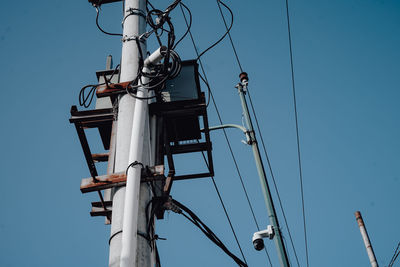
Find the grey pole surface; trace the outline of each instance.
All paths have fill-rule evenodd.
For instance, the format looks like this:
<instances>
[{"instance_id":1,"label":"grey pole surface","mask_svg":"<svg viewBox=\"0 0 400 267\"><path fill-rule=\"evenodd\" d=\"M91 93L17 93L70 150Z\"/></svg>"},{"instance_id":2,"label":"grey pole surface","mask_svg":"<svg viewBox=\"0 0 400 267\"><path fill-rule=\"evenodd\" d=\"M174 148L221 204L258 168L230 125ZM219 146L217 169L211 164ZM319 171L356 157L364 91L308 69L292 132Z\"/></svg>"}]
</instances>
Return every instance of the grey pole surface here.
<instances>
[{"instance_id":1,"label":"grey pole surface","mask_svg":"<svg viewBox=\"0 0 400 267\"><path fill-rule=\"evenodd\" d=\"M122 42L122 48L120 82L124 82L134 80L138 72L139 64L139 50L134 38L145 32L146 24L145 19L136 12L132 15L129 15L132 10L139 10L145 14L145 0L125 0L124 13L125 21L124 19L123 37L127 38L131 37L132 40ZM133 120L133 114L135 106L135 99L130 96L125 94L120 97L118 105L118 119L116 139L115 172L125 172L129 164L129 158L131 137ZM125 195L125 187L122 187L114 189L113 196L112 218L109 257L109 267L120 267L120 260L122 245L122 233ZM146 239L138 237L137 241L136 262L135 266L151 267L152 257L152 253ZM146 224L145 207L151 197L150 191L146 184L140 185L138 224L138 231L142 232L146 232ZM149 151L149 138L148 127L145 127L143 154L143 164L148 165L150 158ZM142 50L146 52L146 43L141 41ZM147 119L145 125L149 124Z\"/></svg>"},{"instance_id":2,"label":"grey pole surface","mask_svg":"<svg viewBox=\"0 0 400 267\"><path fill-rule=\"evenodd\" d=\"M281 266L287 267L290 266L285 246L282 237L278 220L272 198L270 190L267 182L266 175L263 163L260 154L258 144L255 137L255 134L247 103L245 98L245 94L247 90L248 78L246 73L241 73L240 77L241 81L237 86L241 102L246 124L250 137L249 143L252 147L253 153L255 160L260 180L261 186L271 225L273 226L275 233L274 239L278 254Z\"/></svg>"},{"instance_id":3,"label":"grey pole surface","mask_svg":"<svg viewBox=\"0 0 400 267\"><path fill-rule=\"evenodd\" d=\"M362 217L360 211L356 211L355 214L356 219L360 229L360 232L362 236L370 262L372 267L378 267L378 263L375 256L369 237Z\"/></svg>"}]
</instances>

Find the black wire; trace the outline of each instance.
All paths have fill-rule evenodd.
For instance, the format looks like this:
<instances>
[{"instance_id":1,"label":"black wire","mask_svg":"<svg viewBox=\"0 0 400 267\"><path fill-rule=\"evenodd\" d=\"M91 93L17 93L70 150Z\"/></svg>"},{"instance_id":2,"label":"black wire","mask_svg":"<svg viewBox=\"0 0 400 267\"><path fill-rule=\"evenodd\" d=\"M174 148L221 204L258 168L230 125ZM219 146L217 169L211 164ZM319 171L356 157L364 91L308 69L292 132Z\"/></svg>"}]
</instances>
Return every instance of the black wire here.
<instances>
[{"instance_id":1,"label":"black wire","mask_svg":"<svg viewBox=\"0 0 400 267\"><path fill-rule=\"evenodd\" d=\"M217 107L216 106L215 100L212 94L212 93L207 77L204 67L200 58L201 57L198 57L200 66L204 76L204 79L201 75L201 77L206 84L209 90L209 94L213 100L214 105L217 111L217 112L221 125L223 124ZM243 258L245 258L238 240L234 229L230 221L229 215L226 210L218 189L214 180L214 185L216 189L218 195L220 199L221 204L224 208L225 214L229 223L237 244L239 248L242 253ZM189 28L189 34L194 48L197 56L199 56L199 53L192 34ZM237 168L237 171L240 179L242 180L240 172L237 166L236 160L232 151L233 150L231 150L231 154ZM186 24L188 27L188 24L186 16L181 5L181 10ZM231 149L231 147L225 131L225 129L223 129L225 136L225 138L230 148ZM269 260L271 262L267 251L265 250ZM245 189L246 196L248 200L247 192ZM256 219L255 221L256 225L258 225ZM251 204L249 201L249 205L251 206ZM253 213L254 219L255 217ZM204 158L204 153L203 156ZM243 180L242 183L243 185Z\"/></svg>"},{"instance_id":2,"label":"black wire","mask_svg":"<svg viewBox=\"0 0 400 267\"><path fill-rule=\"evenodd\" d=\"M274 186L275 191L276 191L279 204L285 223L291 244L296 260L298 266L300 266L299 261L290 230L287 219L286 214L283 208L283 204L278 189L274 173L272 169L272 165L269 158L262 134L259 124L256 112L251 97L249 88L247 88L247 93L250 101L250 105L256 122L257 130L260 136L263 149L267 162L271 176Z\"/></svg>"},{"instance_id":3,"label":"black wire","mask_svg":"<svg viewBox=\"0 0 400 267\"><path fill-rule=\"evenodd\" d=\"M233 43L233 41L231 37L230 31L228 30L228 26L224 15L221 8L219 0L216 0L222 18L226 29L228 33L228 36L230 40L234 53L235 56L241 72L243 72L243 71L238 55L235 47ZM225 5L225 7L229 10L232 15L233 13L229 7ZM233 16L232 19L233 21Z\"/></svg>"},{"instance_id":4,"label":"black wire","mask_svg":"<svg viewBox=\"0 0 400 267\"><path fill-rule=\"evenodd\" d=\"M201 221L199 217L192 211L188 208L179 202L175 200L172 200L172 202L188 214L189 215L187 215L182 212L181 214L196 226L213 242L219 247L239 265L240 266L245 267L249 266L245 263L232 253L231 253L223 243L209 227Z\"/></svg>"},{"instance_id":5,"label":"black wire","mask_svg":"<svg viewBox=\"0 0 400 267\"><path fill-rule=\"evenodd\" d=\"M141 162L135 161L131 163L130 163L127 168L125 174L128 175L128 171L130 167L135 167L133 166L140 165L143 169L144 167L144 166Z\"/></svg>"},{"instance_id":6,"label":"black wire","mask_svg":"<svg viewBox=\"0 0 400 267\"><path fill-rule=\"evenodd\" d=\"M247 265L247 261L245 257L239 242L231 221L226 208L219 190L214 178L214 176L211 176L214 187L217 193L217 194L227 218L230 226L233 232L234 236L235 239L238 245L240 251L244 260L246 263ZM204 153L202 152L204 159L205 159ZM206 161L207 167L208 165Z\"/></svg>"},{"instance_id":7,"label":"black wire","mask_svg":"<svg viewBox=\"0 0 400 267\"><path fill-rule=\"evenodd\" d=\"M204 82L207 87L208 94L206 108L208 108L210 101L210 94L211 90L210 86L204 77L199 73L199 76L203 82Z\"/></svg>"},{"instance_id":8,"label":"black wire","mask_svg":"<svg viewBox=\"0 0 400 267\"><path fill-rule=\"evenodd\" d=\"M200 53L196 59L197 60L199 60L201 56L202 56L211 49L221 42L230 31L233 25L234 18L233 15L232 11L230 10L226 4L224 4L221 0L217 0L226 8L227 8L230 13L231 17L231 23L227 30L222 37L213 44L206 49L202 52Z\"/></svg>"},{"instance_id":9,"label":"black wire","mask_svg":"<svg viewBox=\"0 0 400 267\"><path fill-rule=\"evenodd\" d=\"M394 264L394 260L398 257L397 256L395 256L399 254L397 253L400 246L400 242L399 242L390 261L388 265L388 267L390 267Z\"/></svg>"},{"instance_id":10,"label":"black wire","mask_svg":"<svg viewBox=\"0 0 400 267\"><path fill-rule=\"evenodd\" d=\"M104 31L101 27L98 22L99 16L100 11L98 7L94 7L96 8L97 15L96 16L96 24L99 30L104 33L108 35L115 36L123 36L122 34L116 33L111 33Z\"/></svg>"},{"instance_id":11,"label":"black wire","mask_svg":"<svg viewBox=\"0 0 400 267\"><path fill-rule=\"evenodd\" d=\"M302 172L301 155L300 145L299 130L298 121L297 102L296 98L295 79L294 71L293 54L292 46L291 31L290 22L289 9L288 0L285 0L286 4L286 11L288 35L289 47L291 74L292 85L293 97L295 117L296 133L297 146L298 162L300 182L301 194L302 205L303 221L304 234L305 244L306 259L307 267L309 266L308 246L307 237L306 225L305 206L304 201L303 178Z\"/></svg>"},{"instance_id":12,"label":"black wire","mask_svg":"<svg viewBox=\"0 0 400 267\"><path fill-rule=\"evenodd\" d=\"M298 266L300 266L296 251L290 230L286 216L277 186L276 182L269 157L266 148L260 127L258 121L258 120L252 100L251 96L250 91L251 90L247 89L248 95L250 102L252 110L256 123L258 132L259 132L261 139L264 152L268 165L274 185L275 191L276 191L282 214L283 214L284 219L285 223L294 253ZM233 41L230 32L228 34L232 48L241 72L243 72L243 69L239 58ZM220 12L222 18L224 22L226 29L228 29L227 23L226 22L225 17L219 4L219 0L215 1L217 2Z\"/></svg>"},{"instance_id":13,"label":"black wire","mask_svg":"<svg viewBox=\"0 0 400 267\"><path fill-rule=\"evenodd\" d=\"M110 244L112 239L117 235L123 232L124 231L120 230L111 235L110 239L109 237L109 242L108 242L110 246Z\"/></svg>"},{"instance_id":14,"label":"black wire","mask_svg":"<svg viewBox=\"0 0 400 267\"><path fill-rule=\"evenodd\" d=\"M96 90L97 87L106 84L106 82L98 84L92 84L82 87L79 93L79 102L80 106L85 106L83 107L88 108L91 104L93 100ZM115 68L109 79L107 79L107 83L111 81L113 77L116 73L120 66L119 63ZM85 97L85 92L87 88L88 88L91 87L88 94ZM88 101L89 99L89 103Z\"/></svg>"},{"instance_id":15,"label":"black wire","mask_svg":"<svg viewBox=\"0 0 400 267\"><path fill-rule=\"evenodd\" d=\"M209 84L208 80L201 58L199 57L199 53L196 45L193 36L189 28L189 33L195 52L199 59L199 62L201 70L204 76L204 78L200 75L199 75L204 82L207 86L209 94L209 98L207 103L207 107L208 106L210 99L210 95L213 101L214 105L214 106L217 112L219 120L221 125L223 124L218 108L217 108L215 100L212 94L211 88ZM225 139L227 143L230 150L231 154L233 160L239 177L251 211L253 216L253 218L258 230L260 230L256 219L254 213L251 203L248 196L246 188L245 188L243 180L239 170L237 162L235 157L225 130L226 129L222 129L224 133ZM188 23L187 20L181 5L181 10L186 24L188 27ZM264 249L265 251L270 264L271 264L272 267L272 263L270 257L265 247ZM226 211L225 215L228 219L228 221L230 221L229 216ZM231 228L234 235L235 236L235 232L232 225L231 224ZM238 246L240 249L240 245L237 239L236 241ZM204 155L203 153L203 156L205 159ZM221 204L224 206L222 202ZM222 199L221 197L220 202Z\"/></svg>"},{"instance_id":16,"label":"black wire","mask_svg":"<svg viewBox=\"0 0 400 267\"><path fill-rule=\"evenodd\" d=\"M98 85L87 85L83 87L82 87L79 94L79 102L80 106L85 106L83 107L88 108L91 104L93 100L96 89ZM85 92L87 88L88 88L91 87L88 94L85 97ZM102 84L98 84L101 85L106 84L104 83ZM89 99L89 103L88 101Z\"/></svg>"},{"instance_id":17,"label":"black wire","mask_svg":"<svg viewBox=\"0 0 400 267\"><path fill-rule=\"evenodd\" d=\"M387 267L392 267L394 264L400 253L400 251L398 251L394 258L393 259L393 260L390 266Z\"/></svg>"},{"instance_id":18,"label":"black wire","mask_svg":"<svg viewBox=\"0 0 400 267\"><path fill-rule=\"evenodd\" d=\"M190 30L192 25L192 15L190 10L186 5L181 2L180 3L182 9L182 5L188 12L190 20L189 21L189 26L188 24L187 29L183 36L176 42L173 48L174 50L178 44L186 37Z\"/></svg>"}]
</instances>

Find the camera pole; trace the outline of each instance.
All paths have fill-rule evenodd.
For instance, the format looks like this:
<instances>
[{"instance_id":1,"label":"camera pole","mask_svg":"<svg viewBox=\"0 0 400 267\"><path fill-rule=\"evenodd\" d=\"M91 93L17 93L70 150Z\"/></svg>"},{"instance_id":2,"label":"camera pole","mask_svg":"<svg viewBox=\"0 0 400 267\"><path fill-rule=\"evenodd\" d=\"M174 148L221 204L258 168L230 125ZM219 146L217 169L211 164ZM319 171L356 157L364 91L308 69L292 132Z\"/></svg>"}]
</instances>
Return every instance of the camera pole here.
<instances>
[{"instance_id":1,"label":"camera pole","mask_svg":"<svg viewBox=\"0 0 400 267\"><path fill-rule=\"evenodd\" d=\"M245 97L247 90L248 81L248 77L247 73L243 72L239 76L241 82L237 86L241 102L246 124L248 131L249 139L248 144L252 146L253 153L255 160L260 180L262 190L267 209L268 215L270 219L270 223L273 227L275 234L274 239L277 250L280 263L282 267L288 267L290 266L285 246L282 237L278 220L272 198L270 190L267 182L266 175L255 134L247 103Z\"/></svg>"}]
</instances>

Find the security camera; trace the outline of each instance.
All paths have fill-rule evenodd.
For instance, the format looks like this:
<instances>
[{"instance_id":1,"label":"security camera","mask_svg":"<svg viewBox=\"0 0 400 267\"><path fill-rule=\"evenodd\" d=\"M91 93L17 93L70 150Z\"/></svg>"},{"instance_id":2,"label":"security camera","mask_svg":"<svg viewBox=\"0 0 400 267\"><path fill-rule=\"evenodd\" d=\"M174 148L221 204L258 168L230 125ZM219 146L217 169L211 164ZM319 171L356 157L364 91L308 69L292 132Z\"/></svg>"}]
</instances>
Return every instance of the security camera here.
<instances>
[{"instance_id":1,"label":"security camera","mask_svg":"<svg viewBox=\"0 0 400 267\"><path fill-rule=\"evenodd\" d=\"M269 239L273 239L274 235L274 230L272 226L273 225L269 225L268 224L267 229L260 231L254 233L253 236L252 241L255 249L258 251L262 250L264 248L264 244L263 239L264 238L268 237Z\"/></svg>"}]
</instances>

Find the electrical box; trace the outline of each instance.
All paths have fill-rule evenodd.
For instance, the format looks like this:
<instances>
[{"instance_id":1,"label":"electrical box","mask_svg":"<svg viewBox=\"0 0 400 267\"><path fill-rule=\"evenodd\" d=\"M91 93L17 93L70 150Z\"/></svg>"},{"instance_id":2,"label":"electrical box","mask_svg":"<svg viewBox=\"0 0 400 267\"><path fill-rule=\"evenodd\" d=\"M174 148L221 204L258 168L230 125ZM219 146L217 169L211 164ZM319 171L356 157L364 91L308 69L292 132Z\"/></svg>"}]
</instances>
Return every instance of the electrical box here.
<instances>
[{"instance_id":1,"label":"electrical box","mask_svg":"<svg viewBox=\"0 0 400 267\"><path fill-rule=\"evenodd\" d=\"M194 60L190 60L186 61L182 61L182 68L178 76L173 79L166 81L165 89L162 92L162 98L164 102L171 102L192 100L196 100L200 98L200 89L198 69L198 63Z\"/></svg>"},{"instance_id":2,"label":"electrical box","mask_svg":"<svg viewBox=\"0 0 400 267\"><path fill-rule=\"evenodd\" d=\"M212 153L211 154L212 146L210 139L207 112L207 107L204 92L201 92L199 80L198 65L196 60L181 61L182 69L176 77L167 81L161 91L161 98L156 102L150 104L150 114L156 115L158 126L156 157L160 158L167 157L169 168L176 171L172 180L192 179L213 176L214 172L213 168ZM174 155L194 153L201 157L205 155L207 164L202 165L206 168L206 171L200 171L193 173L184 173L174 167Z\"/></svg>"},{"instance_id":3,"label":"electrical box","mask_svg":"<svg viewBox=\"0 0 400 267\"><path fill-rule=\"evenodd\" d=\"M184 108L190 106L191 106L200 100L201 96L198 69L198 63L194 60L181 61L181 72L174 78L166 81L165 86L161 93L161 98L162 104L166 107L177 110L176 112L176 116L168 117L166 123L169 140L172 142L195 140L201 139L200 127L198 114L191 114Z\"/></svg>"}]
</instances>

